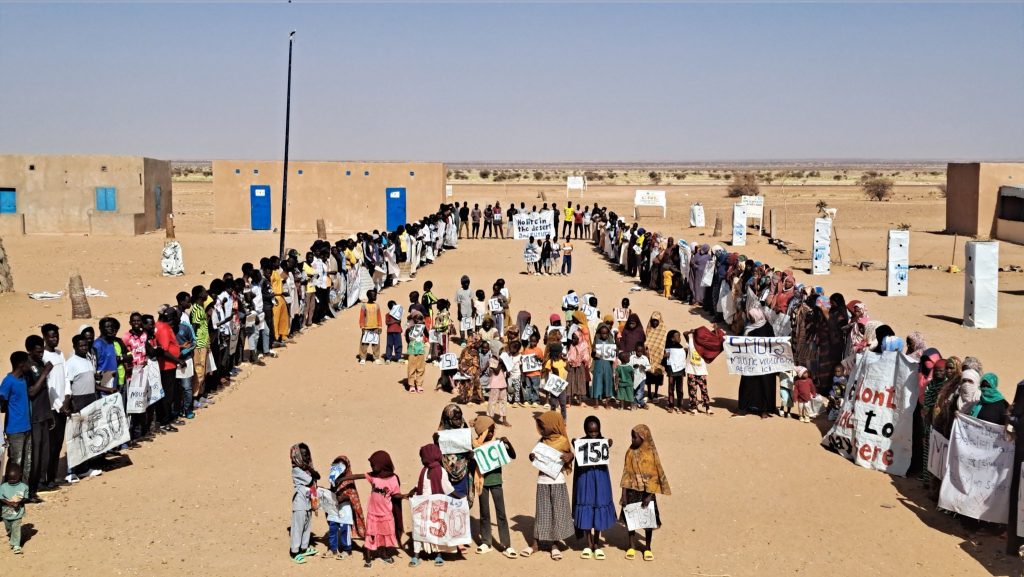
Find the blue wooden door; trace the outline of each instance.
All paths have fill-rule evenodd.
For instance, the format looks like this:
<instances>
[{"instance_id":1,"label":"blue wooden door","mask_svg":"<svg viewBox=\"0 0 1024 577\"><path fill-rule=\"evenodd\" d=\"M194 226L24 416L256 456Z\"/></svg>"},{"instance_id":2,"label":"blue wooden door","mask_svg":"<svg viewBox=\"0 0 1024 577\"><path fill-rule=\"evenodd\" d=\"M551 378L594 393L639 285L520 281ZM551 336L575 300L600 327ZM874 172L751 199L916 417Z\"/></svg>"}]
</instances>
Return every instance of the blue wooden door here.
<instances>
[{"instance_id":1,"label":"blue wooden door","mask_svg":"<svg viewBox=\"0 0 1024 577\"><path fill-rule=\"evenodd\" d=\"M4 188L0 190L0 213L12 214L17 212L16 195L16 190L12 188Z\"/></svg>"},{"instance_id":2,"label":"blue wooden door","mask_svg":"<svg viewBox=\"0 0 1024 577\"><path fill-rule=\"evenodd\" d=\"M163 225L162 216L162 189L158 184L155 188L155 211L156 219L155 228L160 229Z\"/></svg>"},{"instance_id":3,"label":"blue wooden door","mask_svg":"<svg viewBox=\"0 0 1024 577\"><path fill-rule=\"evenodd\" d=\"M251 185L250 190L251 218L251 230L271 230L271 217L270 186L266 185Z\"/></svg>"},{"instance_id":4,"label":"blue wooden door","mask_svg":"<svg viewBox=\"0 0 1024 577\"><path fill-rule=\"evenodd\" d=\"M386 188L386 222L388 231L394 231L400 226L406 223L406 188Z\"/></svg>"},{"instance_id":5,"label":"blue wooden door","mask_svg":"<svg viewBox=\"0 0 1024 577\"><path fill-rule=\"evenodd\" d=\"M95 190L95 210L101 212L116 212L117 208L116 189L115 187L97 187Z\"/></svg>"}]
</instances>

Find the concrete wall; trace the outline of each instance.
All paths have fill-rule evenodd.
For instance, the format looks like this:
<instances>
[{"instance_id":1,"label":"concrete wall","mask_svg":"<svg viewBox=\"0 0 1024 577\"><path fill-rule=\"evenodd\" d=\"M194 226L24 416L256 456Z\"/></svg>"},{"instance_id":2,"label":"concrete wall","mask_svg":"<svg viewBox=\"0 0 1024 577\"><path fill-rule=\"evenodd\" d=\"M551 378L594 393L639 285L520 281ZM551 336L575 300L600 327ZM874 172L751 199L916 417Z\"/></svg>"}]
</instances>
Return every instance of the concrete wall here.
<instances>
[{"instance_id":1,"label":"concrete wall","mask_svg":"<svg viewBox=\"0 0 1024 577\"><path fill-rule=\"evenodd\" d=\"M446 168L443 163L394 162L327 162L293 161L289 163L287 221L288 231L316 232L316 219L324 218L328 232L343 233L386 228L386 208L385 189L403 186L406 190L406 221L413 221L434 212L445 199ZM271 220L273 229L280 226L282 175L283 163L279 161L243 161L223 160L213 162L215 206L214 229L227 231L250 230L250 185L268 185L271 192Z\"/></svg>"},{"instance_id":2,"label":"concrete wall","mask_svg":"<svg viewBox=\"0 0 1024 577\"><path fill-rule=\"evenodd\" d=\"M0 214L0 231L9 234L20 232L25 234L42 233L83 233L117 235L134 235L162 228L155 220L156 209L152 195L152 188L160 183L164 197L161 202L170 210L172 199L169 162L137 157L91 155L79 156L8 155L0 157L0 187L16 189L18 214ZM108 212L96 211L96 187L116 187L116 210Z\"/></svg>"},{"instance_id":3,"label":"concrete wall","mask_svg":"<svg viewBox=\"0 0 1024 577\"><path fill-rule=\"evenodd\" d=\"M1024 184L1024 163L950 163L947 168L947 187L946 232L972 236L997 238L997 219L998 191L1001 186Z\"/></svg>"}]
</instances>

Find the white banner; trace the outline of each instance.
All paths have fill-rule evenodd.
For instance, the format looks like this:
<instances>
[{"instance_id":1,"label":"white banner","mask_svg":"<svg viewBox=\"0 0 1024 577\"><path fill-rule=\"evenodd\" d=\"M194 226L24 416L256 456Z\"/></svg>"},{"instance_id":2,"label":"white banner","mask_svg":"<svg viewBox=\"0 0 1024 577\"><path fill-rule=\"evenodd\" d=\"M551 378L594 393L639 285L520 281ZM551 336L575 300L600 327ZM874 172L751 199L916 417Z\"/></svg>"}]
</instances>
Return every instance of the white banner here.
<instances>
[{"instance_id":1,"label":"white banner","mask_svg":"<svg viewBox=\"0 0 1024 577\"><path fill-rule=\"evenodd\" d=\"M556 397L562 394L562 392L568 387L568 382L554 374L549 374L542 387L543 390Z\"/></svg>"},{"instance_id":2,"label":"white banner","mask_svg":"<svg viewBox=\"0 0 1024 577\"><path fill-rule=\"evenodd\" d=\"M438 445L441 450L442 454L458 454L471 452L473 450L472 443L472 430L468 428L462 428L458 429L454 429L438 431Z\"/></svg>"},{"instance_id":3,"label":"white banner","mask_svg":"<svg viewBox=\"0 0 1024 577\"><path fill-rule=\"evenodd\" d=\"M579 466L589 466L606 465L609 463L610 451L610 444L608 439L603 439L581 438L574 441L574 451L576 464Z\"/></svg>"},{"instance_id":4,"label":"white banner","mask_svg":"<svg viewBox=\"0 0 1024 577\"><path fill-rule=\"evenodd\" d=\"M470 531L470 511L467 499L463 498L457 499L442 495L410 496L413 540L440 546L450 546L467 545L472 542Z\"/></svg>"},{"instance_id":5,"label":"white banner","mask_svg":"<svg viewBox=\"0 0 1024 577\"><path fill-rule=\"evenodd\" d=\"M814 230L812 246L812 274L817 275L826 275L830 273L830 248L832 223L831 219L825 218L816 218L814 222Z\"/></svg>"},{"instance_id":6,"label":"white banner","mask_svg":"<svg viewBox=\"0 0 1024 577\"><path fill-rule=\"evenodd\" d=\"M483 445L473 450L474 456L479 472L485 474L510 463L511 461L504 442L500 440L496 440Z\"/></svg>"},{"instance_id":7,"label":"white banner","mask_svg":"<svg viewBox=\"0 0 1024 577\"><path fill-rule=\"evenodd\" d=\"M949 440L935 429L931 429L929 439L928 471L937 478L942 479L945 474L948 452Z\"/></svg>"},{"instance_id":8,"label":"white banner","mask_svg":"<svg viewBox=\"0 0 1024 577\"><path fill-rule=\"evenodd\" d=\"M654 206L663 208L663 217L667 216L667 208L665 190L654 190L636 189L634 201L634 218L637 218L637 208L643 206Z\"/></svg>"},{"instance_id":9,"label":"white banner","mask_svg":"<svg viewBox=\"0 0 1024 577\"><path fill-rule=\"evenodd\" d=\"M794 369L793 355L791 346L790 337L766 337L730 336L725 338L724 347L726 354L729 374L744 375L765 375Z\"/></svg>"},{"instance_id":10,"label":"white banner","mask_svg":"<svg viewBox=\"0 0 1024 577\"><path fill-rule=\"evenodd\" d=\"M746 217L749 219L757 219L759 228L762 226L763 217L764 197L759 195L753 196L743 195L745 196L741 196L741 204L746 207Z\"/></svg>"},{"instance_id":11,"label":"white banner","mask_svg":"<svg viewBox=\"0 0 1024 577\"><path fill-rule=\"evenodd\" d=\"M144 367L136 367L128 384L127 395L127 414L140 414L144 412L148 406L148 390Z\"/></svg>"},{"instance_id":12,"label":"white banner","mask_svg":"<svg viewBox=\"0 0 1024 577\"><path fill-rule=\"evenodd\" d=\"M956 417L951 434L945 473L940 490L938 505L942 508L978 520L1004 524L1008 520L1009 497L1014 449L1014 444L1004 438L1004 427L983 421L960 413Z\"/></svg>"},{"instance_id":13,"label":"white banner","mask_svg":"<svg viewBox=\"0 0 1024 577\"><path fill-rule=\"evenodd\" d=\"M627 529L633 531L640 529L657 529L657 517L655 508L656 504L652 502L646 507L642 507L642 503L638 502L629 504L623 507L622 511L626 521Z\"/></svg>"},{"instance_id":14,"label":"white banner","mask_svg":"<svg viewBox=\"0 0 1024 577\"><path fill-rule=\"evenodd\" d=\"M704 207L698 203L690 206L690 219L689 223L691 228L696 227L702 228L706 226Z\"/></svg>"},{"instance_id":15,"label":"white banner","mask_svg":"<svg viewBox=\"0 0 1024 577\"><path fill-rule=\"evenodd\" d=\"M732 246L746 246L746 234L747 220L746 207L741 204L734 204L733 211L732 240Z\"/></svg>"},{"instance_id":16,"label":"white banner","mask_svg":"<svg viewBox=\"0 0 1024 577\"><path fill-rule=\"evenodd\" d=\"M65 435L67 442L67 464L70 469L90 459L128 442L130 438L127 418L121 405L121 397L117 394L112 394L95 401L84 408L78 413L70 416L67 421Z\"/></svg>"},{"instance_id":17,"label":"white banner","mask_svg":"<svg viewBox=\"0 0 1024 577\"><path fill-rule=\"evenodd\" d=\"M873 353L861 353L849 378L842 410L831 430L823 437L821 445L835 449L840 455L863 467L901 476L905 475L911 461L913 420L919 390L917 380L918 362L899 352Z\"/></svg>"},{"instance_id":18,"label":"white banner","mask_svg":"<svg viewBox=\"0 0 1024 577\"><path fill-rule=\"evenodd\" d=\"M562 470L564 465L561 459L561 453L556 449L541 442L535 446L531 452L535 456L531 464L546 475L552 478L556 478Z\"/></svg>"},{"instance_id":19,"label":"white banner","mask_svg":"<svg viewBox=\"0 0 1024 577\"><path fill-rule=\"evenodd\" d=\"M584 176L567 176L567 192L571 190L577 190L583 192L586 188L586 182Z\"/></svg>"},{"instance_id":20,"label":"white banner","mask_svg":"<svg viewBox=\"0 0 1024 577\"><path fill-rule=\"evenodd\" d=\"M886 296L906 296L908 292L909 260L909 230L889 230L888 234L887 267L887 285Z\"/></svg>"},{"instance_id":21,"label":"white banner","mask_svg":"<svg viewBox=\"0 0 1024 577\"><path fill-rule=\"evenodd\" d=\"M543 239L548 235L555 237L557 234L554 228L554 224L552 220L552 212L549 210L536 213L517 213L513 218L513 226L514 238L523 240L528 239L532 236L538 239Z\"/></svg>"}]
</instances>

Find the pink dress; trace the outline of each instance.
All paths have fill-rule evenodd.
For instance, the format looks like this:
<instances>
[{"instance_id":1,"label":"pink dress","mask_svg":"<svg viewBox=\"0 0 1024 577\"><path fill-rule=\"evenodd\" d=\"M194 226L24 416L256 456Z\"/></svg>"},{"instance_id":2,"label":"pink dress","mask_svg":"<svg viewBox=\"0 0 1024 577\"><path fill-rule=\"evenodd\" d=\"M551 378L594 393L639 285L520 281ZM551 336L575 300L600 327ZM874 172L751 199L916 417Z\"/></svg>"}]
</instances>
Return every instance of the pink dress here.
<instances>
[{"instance_id":1,"label":"pink dress","mask_svg":"<svg viewBox=\"0 0 1024 577\"><path fill-rule=\"evenodd\" d=\"M371 473L367 473L365 478L371 484L371 491L366 511L366 529L365 548L371 551L384 547L398 547L393 512L392 497L400 494L400 488L397 476L382 478L373 477Z\"/></svg>"}]
</instances>

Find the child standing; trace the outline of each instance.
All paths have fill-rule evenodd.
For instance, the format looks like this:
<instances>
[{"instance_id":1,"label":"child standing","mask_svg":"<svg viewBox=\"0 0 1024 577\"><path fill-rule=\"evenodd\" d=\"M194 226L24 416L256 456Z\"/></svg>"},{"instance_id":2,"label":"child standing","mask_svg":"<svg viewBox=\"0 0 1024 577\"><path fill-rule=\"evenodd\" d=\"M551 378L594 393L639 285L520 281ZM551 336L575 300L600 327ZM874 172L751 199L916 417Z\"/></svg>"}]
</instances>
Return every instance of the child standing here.
<instances>
[{"instance_id":1,"label":"child standing","mask_svg":"<svg viewBox=\"0 0 1024 577\"><path fill-rule=\"evenodd\" d=\"M800 418L801 422L811 422L813 411L811 405L811 401L817 394L813 381L808 370L803 367L796 367L796 373L798 377L794 383L794 391L798 405Z\"/></svg>"},{"instance_id":2,"label":"child standing","mask_svg":"<svg viewBox=\"0 0 1024 577\"><path fill-rule=\"evenodd\" d=\"M634 369L630 362L630 356L627 352L621 351L618 358L619 362L615 369L616 393L616 397L619 402L620 409L625 409L632 410L632 405L634 401Z\"/></svg>"},{"instance_id":3,"label":"child standing","mask_svg":"<svg viewBox=\"0 0 1024 577\"><path fill-rule=\"evenodd\" d=\"M510 535L503 495L503 482L501 466L483 474L483 481L482 490L479 498L480 514L480 538L481 544L477 549L477 553L486 554L493 550L493 541L491 525L490 500L493 500L498 525L499 537L498 548L502 550L504 555L510 559L518 557L518 553L511 546ZM495 439L495 422L488 417L476 417L473 423L473 427L476 434L474 446L481 446L490 442ZM515 460L516 454L511 442L505 437L499 439L504 445L509 457Z\"/></svg>"},{"instance_id":4,"label":"child standing","mask_svg":"<svg viewBox=\"0 0 1024 577\"><path fill-rule=\"evenodd\" d=\"M636 345L635 350L629 360L629 364L634 368L634 399L638 408L646 409L645 392L647 373L651 366L650 362L646 354L646 346L642 343Z\"/></svg>"},{"instance_id":5,"label":"child standing","mask_svg":"<svg viewBox=\"0 0 1024 577\"><path fill-rule=\"evenodd\" d=\"M386 346L384 356L385 365L394 362L399 362L402 358L402 352L401 337L402 333L401 322L401 315L395 316L397 304L394 300L387 302L388 311L385 316L386 330Z\"/></svg>"},{"instance_id":6,"label":"child standing","mask_svg":"<svg viewBox=\"0 0 1024 577\"><path fill-rule=\"evenodd\" d=\"M671 269L665 268L663 271L663 296L666 298L671 298L672 292L673 273Z\"/></svg>"},{"instance_id":7,"label":"child standing","mask_svg":"<svg viewBox=\"0 0 1024 577\"><path fill-rule=\"evenodd\" d=\"M519 340L509 340L507 356L504 362L508 363L506 367L507 399L509 404L514 407L518 407L522 406L523 396L523 378L521 366L521 345ZM503 424L509 425L507 417Z\"/></svg>"},{"instance_id":8,"label":"child standing","mask_svg":"<svg viewBox=\"0 0 1024 577\"><path fill-rule=\"evenodd\" d=\"M649 428L642 424L633 428L631 432L631 444L626 454L621 482L622 493L619 506L624 506L639 502L644 509L653 503L655 512L657 527L661 526L660 512L657 505L656 494L671 495L671 491ZM654 556L651 550L653 529L645 529L646 548L643 553L644 561L654 561ZM629 531L629 548L626 553L626 559L631 560L636 557L635 531ZM620 517L625 521L625 511Z\"/></svg>"},{"instance_id":9,"label":"child standing","mask_svg":"<svg viewBox=\"0 0 1024 577\"><path fill-rule=\"evenodd\" d=\"M534 371L524 372L523 387L523 403L534 408L540 407L539 398L541 371L537 370ZM538 362L543 363L544 359L544 350L539 346L540 338L538 331L534 330L531 334L529 340L529 347L524 350L522 354L525 356L534 355Z\"/></svg>"},{"instance_id":10,"label":"child standing","mask_svg":"<svg viewBox=\"0 0 1024 577\"><path fill-rule=\"evenodd\" d=\"M506 416L507 404L507 386L506 374L501 362L498 358L492 357L489 362L489 369L490 373L488 399L487 416L496 419L496 421L504 426L509 426Z\"/></svg>"},{"instance_id":11,"label":"child standing","mask_svg":"<svg viewBox=\"0 0 1024 577\"><path fill-rule=\"evenodd\" d=\"M682 343L681 333L677 330L673 330L668 333L666 340L664 363L668 380L668 411L682 413L683 393L683 380L686 370L686 349Z\"/></svg>"},{"instance_id":12,"label":"child standing","mask_svg":"<svg viewBox=\"0 0 1024 577\"><path fill-rule=\"evenodd\" d=\"M437 302L437 310L434 315L433 320L433 329L436 342L431 342L430 361L438 361L442 355L448 353L448 348L449 336L452 331L452 327L450 309L450 302L446 299L439 299Z\"/></svg>"},{"instance_id":13,"label":"child standing","mask_svg":"<svg viewBox=\"0 0 1024 577\"><path fill-rule=\"evenodd\" d=\"M398 545L397 535L403 532L401 525L401 508L396 513L393 500L402 498L400 491L400 481L394 470L394 466L389 454L384 451L377 451L371 455L369 462L372 469L369 473L345 477L344 480L366 479L372 487L366 513L366 533L364 549L364 568L371 568L373 559L380 554L384 563L391 564L395 562L394 555Z\"/></svg>"},{"instance_id":14,"label":"child standing","mask_svg":"<svg viewBox=\"0 0 1024 577\"><path fill-rule=\"evenodd\" d=\"M486 299L486 296L483 290L479 289L474 292L474 298L472 303L474 314L474 327L478 329L483 326L484 317L488 315Z\"/></svg>"},{"instance_id":15,"label":"child standing","mask_svg":"<svg viewBox=\"0 0 1024 577\"><path fill-rule=\"evenodd\" d=\"M310 545L311 518L318 498L316 484L320 477L312 465L312 457L308 446L304 442L291 446L290 454L292 469L293 490L292 507L292 518L290 532L290 556L295 563L302 564L306 562L306 558L317 555L317 550Z\"/></svg>"},{"instance_id":16,"label":"child standing","mask_svg":"<svg viewBox=\"0 0 1024 577\"><path fill-rule=\"evenodd\" d=\"M608 398L615 397L615 390L614 371L613 367L616 347L615 340L610 333L610 324L602 323L597 330L594 346L594 357L590 396L595 403L606 404Z\"/></svg>"},{"instance_id":17,"label":"child standing","mask_svg":"<svg viewBox=\"0 0 1024 577\"><path fill-rule=\"evenodd\" d=\"M352 553L352 508L349 502L341 502L338 498L338 485L348 467L347 462L343 462L339 456L332 463L328 477L330 489L318 488L319 504L324 509L328 524L328 544L330 553L338 560L342 560Z\"/></svg>"},{"instance_id":18,"label":"child standing","mask_svg":"<svg viewBox=\"0 0 1024 577\"><path fill-rule=\"evenodd\" d=\"M793 403L793 387L796 376L796 372L793 370L778 372L779 378L780 396L781 404L778 410L778 415L789 419Z\"/></svg>"},{"instance_id":19,"label":"child standing","mask_svg":"<svg viewBox=\"0 0 1024 577\"><path fill-rule=\"evenodd\" d=\"M601 546L601 532L609 529L615 524L616 516L609 471L607 464L584 467L577 467L574 474L573 517L578 539L582 531L587 536L587 546L581 553L581 559L590 559L605 560L605 554ZM589 439L603 439L600 420L596 416L590 415L584 421L585 437ZM609 449L613 441L609 439Z\"/></svg>"},{"instance_id":20,"label":"child standing","mask_svg":"<svg viewBox=\"0 0 1024 577\"><path fill-rule=\"evenodd\" d=\"M686 368L688 392L691 404L688 413L693 414L702 404L707 415L712 415L707 385L708 370L707 365L699 350L695 347L693 339L693 331L686 332L687 340L687 361ZM700 397L698 401L698 392Z\"/></svg>"},{"instance_id":21,"label":"child standing","mask_svg":"<svg viewBox=\"0 0 1024 577\"><path fill-rule=\"evenodd\" d=\"M618 331L621 332L630 316L632 314L630 308L630 300L627 298L623 298L620 307L613 309L613 314L614 320L617 324Z\"/></svg>"},{"instance_id":22,"label":"child standing","mask_svg":"<svg viewBox=\"0 0 1024 577\"><path fill-rule=\"evenodd\" d=\"M835 366L832 382L832 387L829 394L829 403L830 407L829 416L829 420L833 421L837 419L844 400L847 382L847 371L841 363Z\"/></svg>"},{"instance_id":23,"label":"child standing","mask_svg":"<svg viewBox=\"0 0 1024 577\"><path fill-rule=\"evenodd\" d=\"M21 539L22 520L24 516L24 506L29 494L29 489L22 479L22 466L12 462L7 465L4 483L0 487L0 502L2 517L12 551L16 554L22 554Z\"/></svg>"},{"instance_id":24,"label":"child standing","mask_svg":"<svg viewBox=\"0 0 1024 577\"><path fill-rule=\"evenodd\" d=\"M376 297L376 291L371 289L367 291L366 296L367 302L360 308L359 325L361 332L360 346L358 358L359 364L365 364L366 359L371 357L376 364L383 362L378 358L379 354L379 337L382 323L379 306L375 303ZM376 342L369 344L363 341L369 340L366 333L376 333L377 338Z\"/></svg>"},{"instance_id":25,"label":"child standing","mask_svg":"<svg viewBox=\"0 0 1024 577\"><path fill-rule=\"evenodd\" d=\"M442 454L440 448L434 443L422 446L419 451L422 467L419 477L417 486L404 497L408 498L415 495L452 495L455 490L442 466ZM425 542L413 540L413 555L409 563L409 567L417 567L421 562L420 554L436 554L434 561L435 567L444 565L441 547Z\"/></svg>"},{"instance_id":26,"label":"child standing","mask_svg":"<svg viewBox=\"0 0 1024 577\"><path fill-rule=\"evenodd\" d=\"M426 362L425 358L427 335L423 317L419 311L412 311L409 316L409 324L405 334L407 342L408 363L407 368L407 388L410 393L422 393Z\"/></svg>"},{"instance_id":27,"label":"child standing","mask_svg":"<svg viewBox=\"0 0 1024 577\"><path fill-rule=\"evenodd\" d=\"M566 473L572 470L573 455L572 448L566 433L565 423L560 414L554 411L548 411L536 417L536 426L542 443L560 452L563 467L556 476L552 477L542 471L538 471L534 531L534 541L538 550L550 545L550 555L553 560L562 560L562 554L558 548L558 543L573 535L574 531L566 482ZM533 554L534 548L529 546L520 553L527 558ZM532 462L536 458L532 451L529 458Z\"/></svg>"},{"instance_id":28,"label":"child standing","mask_svg":"<svg viewBox=\"0 0 1024 577\"><path fill-rule=\"evenodd\" d=\"M567 376L567 370L564 349L561 343L548 344L543 379L547 380L547 376L554 375L564 380ZM549 402L549 406L552 411L559 410L563 420L567 418L567 401L568 391L566 387L559 395L548 394Z\"/></svg>"}]
</instances>

